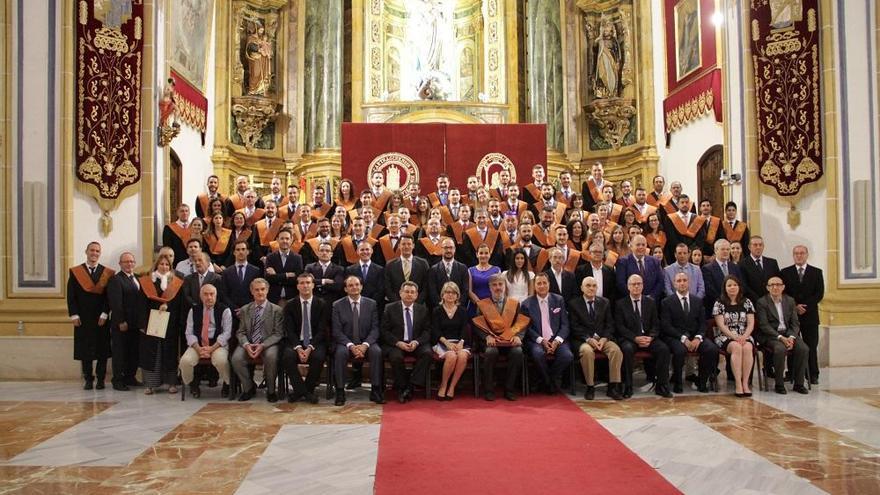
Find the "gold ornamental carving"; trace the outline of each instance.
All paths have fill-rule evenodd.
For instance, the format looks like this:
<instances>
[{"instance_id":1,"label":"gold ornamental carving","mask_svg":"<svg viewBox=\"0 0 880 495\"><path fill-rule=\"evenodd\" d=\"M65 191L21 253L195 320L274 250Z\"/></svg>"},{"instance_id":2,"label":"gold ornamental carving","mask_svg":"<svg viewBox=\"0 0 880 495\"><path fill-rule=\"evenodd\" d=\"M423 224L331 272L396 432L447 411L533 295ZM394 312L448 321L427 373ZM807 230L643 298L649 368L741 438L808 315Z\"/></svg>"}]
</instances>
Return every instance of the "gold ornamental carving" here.
<instances>
[{"instance_id":1,"label":"gold ornamental carving","mask_svg":"<svg viewBox=\"0 0 880 495\"><path fill-rule=\"evenodd\" d=\"M238 133L245 147L249 150L253 149L261 137L264 130L278 115L280 105L268 98L256 96L241 96L232 98L232 114L235 120Z\"/></svg>"},{"instance_id":2,"label":"gold ornamental carving","mask_svg":"<svg viewBox=\"0 0 880 495\"><path fill-rule=\"evenodd\" d=\"M619 149L624 144L631 129L631 119L636 115L635 100L620 98L604 98L595 100L584 108L591 123L596 126L601 137L615 150Z\"/></svg>"}]
</instances>

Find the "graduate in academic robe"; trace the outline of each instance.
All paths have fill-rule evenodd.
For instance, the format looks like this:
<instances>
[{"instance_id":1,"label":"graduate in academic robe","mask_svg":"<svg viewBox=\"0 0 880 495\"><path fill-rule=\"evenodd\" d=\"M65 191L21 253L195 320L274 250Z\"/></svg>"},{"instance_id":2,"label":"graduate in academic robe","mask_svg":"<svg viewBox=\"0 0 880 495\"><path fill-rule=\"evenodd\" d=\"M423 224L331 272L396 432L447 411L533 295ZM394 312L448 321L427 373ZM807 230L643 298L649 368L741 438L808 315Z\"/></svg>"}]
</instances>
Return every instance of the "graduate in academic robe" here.
<instances>
[{"instance_id":1,"label":"graduate in academic robe","mask_svg":"<svg viewBox=\"0 0 880 495\"><path fill-rule=\"evenodd\" d=\"M181 290L184 281L171 270L171 261L165 256L160 255L154 263L150 273L141 276L138 281L142 291L147 299L146 314L143 321L149 322L150 310L166 311L170 313L164 338L147 335L146 331L140 336L139 357L145 388L145 394L150 395L163 384L169 384L168 393L176 393L178 359L183 347L181 341L182 333L180 329L183 322L183 295Z\"/></svg>"},{"instance_id":2,"label":"graduate in academic robe","mask_svg":"<svg viewBox=\"0 0 880 495\"><path fill-rule=\"evenodd\" d=\"M86 262L71 268L67 284L67 296L68 314L74 326L74 360L80 360L85 391L92 389L95 381L97 389L103 389L104 385L108 359L111 353L110 332L107 324L109 308L106 292L106 287L111 277L115 274L114 270L100 264L101 246L98 242L90 242L86 249ZM92 368L93 360L96 362L94 372Z\"/></svg>"}]
</instances>

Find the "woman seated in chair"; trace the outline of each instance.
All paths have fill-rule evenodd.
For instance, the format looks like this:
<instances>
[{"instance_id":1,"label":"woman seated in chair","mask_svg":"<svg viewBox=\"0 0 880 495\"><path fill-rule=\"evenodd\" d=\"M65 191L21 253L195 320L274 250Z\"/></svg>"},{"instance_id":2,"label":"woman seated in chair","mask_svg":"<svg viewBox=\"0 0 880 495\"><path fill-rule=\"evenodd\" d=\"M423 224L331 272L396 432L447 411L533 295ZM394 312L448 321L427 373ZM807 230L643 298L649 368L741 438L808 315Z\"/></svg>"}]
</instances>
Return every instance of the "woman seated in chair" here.
<instances>
[{"instance_id":1,"label":"woman seated in chair","mask_svg":"<svg viewBox=\"0 0 880 495\"><path fill-rule=\"evenodd\" d=\"M724 280L723 284L724 290L713 308L713 313L718 332L715 340L717 345L728 354L735 381L735 396L740 397L748 397L752 396L749 386L749 379L754 360L754 340L752 335L755 325L755 313L753 303L744 296L741 283L738 278L729 274Z\"/></svg>"},{"instance_id":2,"label":"woman seated in chair","mask_svg":"<svg viewBox=\"0 0 880 495\"><path fill-rule=\"evenodd\" d=\"M437 396L437 401L450 401L454 398L456 386L464 371L471 353L469 344L470 330L470 320L465 309L459 302L461 294L457 285L453 282L446 282L441 289L441 303L433 310L432 321L432 333L431 338L435 354L443 361L442 376Z\"/></svg>"}]
</instances>

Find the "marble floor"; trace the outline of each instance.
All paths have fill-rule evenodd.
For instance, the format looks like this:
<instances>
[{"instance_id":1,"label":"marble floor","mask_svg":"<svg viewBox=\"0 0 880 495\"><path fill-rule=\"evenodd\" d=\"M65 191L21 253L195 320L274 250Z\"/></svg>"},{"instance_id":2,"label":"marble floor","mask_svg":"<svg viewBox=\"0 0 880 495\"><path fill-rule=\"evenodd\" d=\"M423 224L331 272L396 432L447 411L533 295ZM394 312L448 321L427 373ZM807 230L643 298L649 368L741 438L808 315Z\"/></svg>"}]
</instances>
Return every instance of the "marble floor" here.
<instances>
[{"instance_id":1,"label":"marble floor","mask_svg":"<svg viewBox=\"0 0 880 495\"><path fill-rule=\"evenodd\" d=\"M219 389L203 389L202 399L181 401L179 395L159 394L147 397L140 392L84 391L74 382L0 382L0 494L25 493L250 494L372 494L383 407L369 403L367 389L348 394L349 404L340 408L324 401L319 404L269 404L261 396L247 403L230 402L219 398ZM722 385L719 393L702 394L689 390L673 399L663 399L644 391L624 402L597 399L589 402L577 397L571 399L680 490L689 494L811 494L815 493L880 494L880 368L835 368L821 371L822 383L808 395L756 392L752 399L736 399Z\"/></svg>"}]
</instances>

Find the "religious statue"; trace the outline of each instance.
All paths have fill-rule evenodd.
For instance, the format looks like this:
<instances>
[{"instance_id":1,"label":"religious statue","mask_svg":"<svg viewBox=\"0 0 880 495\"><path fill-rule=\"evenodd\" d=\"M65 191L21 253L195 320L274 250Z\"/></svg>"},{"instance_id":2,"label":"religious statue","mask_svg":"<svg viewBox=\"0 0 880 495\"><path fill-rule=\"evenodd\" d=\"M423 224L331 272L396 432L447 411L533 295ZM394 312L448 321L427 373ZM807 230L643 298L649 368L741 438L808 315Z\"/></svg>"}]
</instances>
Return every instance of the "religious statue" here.
<instances>
[{"instance_id":1,"label":"religious statue","mask_svg":"<svg viewBox=\"0 0 880 495\"><path fill-rule=\"evenodd\" d=\"M168 78L167 83L162 92L162 96L159 102L159 108L160 112L159 123L159 127L172 126L177 123L177 106L174 95L174 81L172 78ZM170 118L172 122L168 122Z\"/></svg>"},{"instance_id":2,"label":"religious statue","mask_svg":"<svg viewBox=\"0 0 880 495\"><path fill-rule=\"evenodd\" d=\"M411 61L414 71L408 80L420 99L441 100L446 98L452 88L451 75L453 71L448 70L450 54L446 52L448 46L454 46L454 30L452 22L452 9L455 4L441 0L421 0L407 3L408 22L406 29L406 46L408 46L408 55L407 60Z\"/></svg>"},{"instance_id":3,"label":"religious statue","mask_svg":"<svg viewBox=\"0 0 880 495\"><path fill-rule=\"evenodd\" d=\"M619 96L619 74L621 54L621 48L619 43L615 26L611 20L604 18L600 21L599 35L594 42L596 50L594 84L595 98L607 98Z\"/></svg>"},{"instance_id":4,"label":"religious statue","mask_svg":"<svg viewBox=\"0 0 880 495\"><path fill-rule=\"evenodd\" d=\"M270 88L272 79L272 45L267 35L263 26L259 26L257 30L248 36L245 49L245 55L248 65L247 94L252 95L265 96L268 92Z\"/></svg>"}]
</instances>

